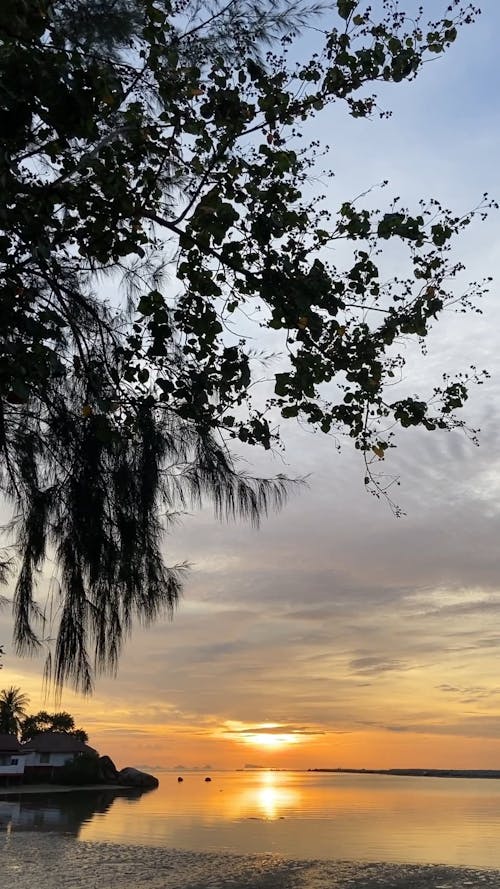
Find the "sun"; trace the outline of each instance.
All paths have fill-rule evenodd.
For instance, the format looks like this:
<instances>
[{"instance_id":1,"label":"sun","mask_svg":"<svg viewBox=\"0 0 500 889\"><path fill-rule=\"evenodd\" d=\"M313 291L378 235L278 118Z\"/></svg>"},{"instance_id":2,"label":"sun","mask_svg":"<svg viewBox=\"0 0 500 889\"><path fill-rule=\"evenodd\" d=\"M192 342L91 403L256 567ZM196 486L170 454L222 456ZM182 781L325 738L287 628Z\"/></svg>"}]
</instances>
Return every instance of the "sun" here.
<instances>
[{"instance_id":1,"label":"sun","mask_svg":"<svg viewBox=\"0 0 500 889\"><path fill-rule=\"evenodd\" d=\"M274 722L256 723L246 723L231 721L226 721L223 731L223 737L231 736L234 741L269 751L279 751L295 745L304 740L304 733L302 729L297 728L293 725Z\"/></svg>"},{"instance_id":2,"label":"sun","mask_svg":"<svg viewBox=\"0 0 500 889\"><path fill-rule=\"evenodd\" d=\"M265 733L259 733L248 736L248 742L257 746L268 748L279 748L283 746L287 743L286 738L282 736Z\"/></svg>"},{"instance_id":3,"label":"sun","mask_svg":"<svg viewBox=\"0 0 500 889\"><path fill-rule=\"evenodd\" d=\"M298 739L297 735L287 732L279 732L279 727L271 725L258 728L255 731L246 733L244 737L245 742L258 747L262 747L269 750L273 749L277 750L296 743ZM268 730L273 728L273 731Z\"/></svg>"}]
</instances>

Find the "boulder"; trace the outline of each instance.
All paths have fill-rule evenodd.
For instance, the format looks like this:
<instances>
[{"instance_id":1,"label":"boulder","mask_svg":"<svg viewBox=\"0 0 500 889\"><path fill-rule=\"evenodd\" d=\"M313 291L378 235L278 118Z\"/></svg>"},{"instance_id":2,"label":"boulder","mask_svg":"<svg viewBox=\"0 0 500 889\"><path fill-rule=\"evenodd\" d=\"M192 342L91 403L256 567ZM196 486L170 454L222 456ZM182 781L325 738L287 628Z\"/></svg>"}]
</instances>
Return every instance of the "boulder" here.
<instances>
[{"instance_id":1,"label":"boulder","mask_svg":"<svg viewBox=\"0 0 500 889\"><path fill-rule=\"evenodd\" d=\"M105 755L106 756L100 756L98 766L101 781L106 784L117 784L119 773L116 767L110 757Z\"/></svg>"},{"instance_id":2,"label":"boulder","mask_svg":"<svg viewBox=\"0 0 500 889\"><path fill-rule=\"evenodd\" d=\"M159 786L159 780L154 776L131 767L125 767L118 774L118 783L122 786L126 786L148 788L155 788Z\"/></svg>"}]
</instances>

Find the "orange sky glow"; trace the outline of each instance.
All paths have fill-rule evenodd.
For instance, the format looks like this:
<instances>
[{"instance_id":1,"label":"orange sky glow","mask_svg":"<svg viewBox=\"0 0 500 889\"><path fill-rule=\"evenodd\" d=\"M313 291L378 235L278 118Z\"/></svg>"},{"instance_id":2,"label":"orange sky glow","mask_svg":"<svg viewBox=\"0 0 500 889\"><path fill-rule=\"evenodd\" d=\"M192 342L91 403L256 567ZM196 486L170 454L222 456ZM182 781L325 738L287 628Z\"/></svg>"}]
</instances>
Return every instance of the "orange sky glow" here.
<instances>
[{"instance_id":1,"label":"orange sky glow","mask_svg":"<svg viewBox=\"0 0 500 889\"><path fill-rule=\"evenodd\" d=\"M74 715L78 725L87 728L90 743L100 752L110 755L120 768L128 763L153 768L193 768L238 769L248 765L269 768L290 768L295 769L328 767L367 768L414 767L457 768L497 768L500 761L500 738L485 738L461 737L434 733L430 724L428 733L382 731L374 729L344 729L335 731L319 726L304 733L288 731L289 726L272 723L245 724L231 721L218 725L212 719L206 725L192 724L157 723L153 705L150 722L135 718L134 712L99 693L87 700L66 691L60 703L42 694L39 679L29 674L21 675L6 668L2 672L3 686L20 682L31 698L31 709L67 709Z\"/></svg>"}]
</instances>

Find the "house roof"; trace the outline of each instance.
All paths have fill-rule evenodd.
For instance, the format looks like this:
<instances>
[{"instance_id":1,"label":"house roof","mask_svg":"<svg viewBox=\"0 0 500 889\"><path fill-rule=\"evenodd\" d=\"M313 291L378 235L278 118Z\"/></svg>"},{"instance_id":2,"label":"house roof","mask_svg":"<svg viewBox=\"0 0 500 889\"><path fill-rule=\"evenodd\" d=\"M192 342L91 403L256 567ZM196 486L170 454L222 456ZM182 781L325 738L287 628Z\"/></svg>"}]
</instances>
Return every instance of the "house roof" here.
<instances>
[{"instance_id":1,"label":"house roof","mask_svg":"<svg viewBox=\"0 0 500 889\"><path fill-rule=\"evenodd\" d=\"M0 733L0 752L20 752L21 747L15 735L3 733Z\"/></svg>"},{"instance_id":2,"label":"house roof","mask_svg":"<svg viewBox=\"0 0 500 889\"><path fill-rule=\"evenodd\" d=\"M79 739L70 734L62 732L44 732L34 736L33 738L23 744L21 748L27 752L32 751L40 753L96 753L93 749L84 743Z\"/></svg>"}]
</instances>

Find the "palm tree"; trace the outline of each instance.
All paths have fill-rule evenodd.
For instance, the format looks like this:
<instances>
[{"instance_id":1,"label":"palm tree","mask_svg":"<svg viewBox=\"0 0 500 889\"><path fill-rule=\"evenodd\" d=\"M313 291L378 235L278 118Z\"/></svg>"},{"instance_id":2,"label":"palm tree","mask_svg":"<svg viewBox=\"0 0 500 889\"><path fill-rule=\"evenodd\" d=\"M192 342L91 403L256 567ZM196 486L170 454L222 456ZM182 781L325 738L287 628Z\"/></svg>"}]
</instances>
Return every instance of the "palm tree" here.
<instances>
[{"instance_id":1,"label":"palm tree","mask_svg":"<svg viewBox=\"0 0 500 889\"><path fill-rule=\"evenodd\" d=\"M12 686L11 687L0 691L0 733L4 733L13 734L17 736L20 730L22 720L26 715L26 708L29 703L29 699L27 695L21 692L20 688Z\"/></svg>"}]
</instances>

